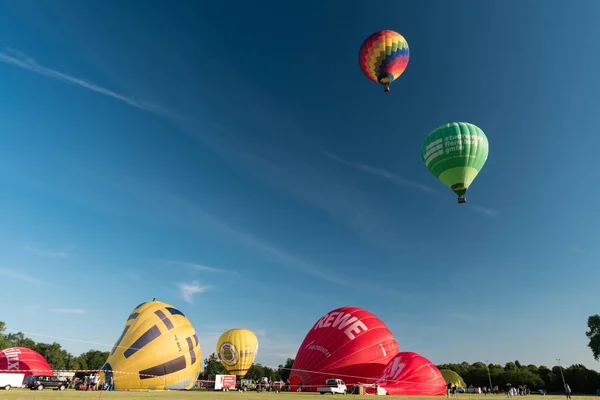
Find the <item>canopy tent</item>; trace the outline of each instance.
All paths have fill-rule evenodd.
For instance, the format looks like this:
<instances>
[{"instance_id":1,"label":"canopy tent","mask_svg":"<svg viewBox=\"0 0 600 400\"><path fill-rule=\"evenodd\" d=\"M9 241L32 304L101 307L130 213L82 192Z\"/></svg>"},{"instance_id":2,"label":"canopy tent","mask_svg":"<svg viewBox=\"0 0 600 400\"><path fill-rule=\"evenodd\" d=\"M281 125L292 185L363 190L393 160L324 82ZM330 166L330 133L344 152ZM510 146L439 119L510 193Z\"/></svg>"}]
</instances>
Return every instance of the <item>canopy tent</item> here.
<instances>
[{"instance_id":1,"label":"canopy tent","mask_svg":"<svg viewBox=\"0 0 600 400\"><path fill-rule=\"evenodd\" d=\"M459 374L452 370L448 369L441 369L440 372L441 372L443 377L447 384L450 383L455 385L458 387L467 388L466 384L463 379Z\"/></svg>"}]
</instances>

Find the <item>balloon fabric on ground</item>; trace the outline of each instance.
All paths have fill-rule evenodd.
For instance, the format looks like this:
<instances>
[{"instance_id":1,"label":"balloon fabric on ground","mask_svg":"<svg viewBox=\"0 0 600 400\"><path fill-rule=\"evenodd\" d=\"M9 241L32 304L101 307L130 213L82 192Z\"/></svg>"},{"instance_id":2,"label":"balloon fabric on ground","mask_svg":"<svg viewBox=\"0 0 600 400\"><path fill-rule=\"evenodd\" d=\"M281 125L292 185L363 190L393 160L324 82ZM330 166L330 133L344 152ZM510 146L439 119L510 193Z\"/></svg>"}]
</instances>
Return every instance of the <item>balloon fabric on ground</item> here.
<instances>
[{"instance_id":1,"label":"balloon fabric on ground","mask_svg":"<svg viewBox=\"0 0 600 400\"><path fill-rule=\"evenodd\" d=\"M216 351L222 364L227 370L231 374L239 376L244 376L253 363L258 351L258 340L256 336L252 331L245 329L238 328L226 331L220 337L216 346Z\"/></svg>"},{"instance_id":2,"label":"balloon fabric on ground","mask_svg":"<svg viewBox=\"0 0 600 400\"><path fill-rule=\"evenodd\" d=\"M457 194L459 203L466 202L465 194L487 160L489 151L489 145L487 137L481 129L473 124L461 122L454 122L440 126L427 135L422 146L422 159L429 171L444 184Z\"/></svg>"},{"instance_id":3,"label":"balloon fabric on ground","mask_svg":"<svg viewBox=\"0 0 600 400\"><path fill-rule=\"evenodd\" d=\"M176 308L168 304L156 300L139 304L130 314L121 335L115 344L102 370L109 371L105 373L105 379L113 374L115 389L189 389L193 387L200 373L202 358L200 346L196 333L189 320Z\"/></svg>"},{"instance_id":4,"label":"balloon fabric on ground","mask_svg":"<svg viewBox=\"0 0 600 400\"><path fill-rule=\"evenodd\" d=\"M377 383L381 388L386 390L387 394L394 395L421 396L437 396L446 394L446 383L441 373L432 362L418 354L413 352L400 352L389 362L382 376Z\"/></svg>"},{"instance_id":5,"label":"balloon fabric on ground","mask_svg":"<svg viewBox=\"0 0 600 400\"><path fill-rule=\"evenodd\" d=\"M359 64L362 71L368 78L374 82L384 85L384 92L390 91L390 84L397 79L405 70L409 61L409 50L408 43L402 35L392 30L384 30L373 33L365 40L361 46L359 53Z\"/></svg>"}]
</instances>

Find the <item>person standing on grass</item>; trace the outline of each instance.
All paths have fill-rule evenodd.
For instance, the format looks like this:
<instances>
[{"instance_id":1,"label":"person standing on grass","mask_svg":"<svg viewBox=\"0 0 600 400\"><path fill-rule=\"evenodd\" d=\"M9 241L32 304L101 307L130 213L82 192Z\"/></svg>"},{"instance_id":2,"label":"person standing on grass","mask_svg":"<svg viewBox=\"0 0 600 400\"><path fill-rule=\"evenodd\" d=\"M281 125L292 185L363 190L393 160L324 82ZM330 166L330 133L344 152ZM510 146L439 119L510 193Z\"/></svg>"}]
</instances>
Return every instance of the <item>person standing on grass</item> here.
<instances>
[{"instance_id":1,"label":"person standing on grass","mask_svg":"<svg viewBox=\"0 0 600 400\"><path fill-rule=\"evenodd\" d=\"M452 385L453 384L449 382L447 385L447 398L450 398L451 391Z\"/></svg>"},{"instance_id":2,"label":"person standing on grass","mask_svg":"<svg viewBox=\"0 0 600 400\"><path fill-rule=\"evenodd\" d=\"M567 382L566 384L565 382L565 394L567 399L570 400L571 400L571 389Z\"/></svg>"}]
</instances>

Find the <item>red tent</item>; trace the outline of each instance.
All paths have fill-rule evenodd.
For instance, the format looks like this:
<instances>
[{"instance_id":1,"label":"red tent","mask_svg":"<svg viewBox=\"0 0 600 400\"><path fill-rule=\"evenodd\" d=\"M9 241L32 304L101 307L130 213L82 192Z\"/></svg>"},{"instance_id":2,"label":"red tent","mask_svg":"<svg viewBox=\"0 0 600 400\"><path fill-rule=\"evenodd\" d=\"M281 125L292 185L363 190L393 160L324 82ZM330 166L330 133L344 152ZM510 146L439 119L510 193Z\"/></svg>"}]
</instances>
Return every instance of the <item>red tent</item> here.
<instances>
[{"instance_id":1,"label":"red tent","mask_svg":"<svg viewBox=\"0 0 600 400\"><path fill-rule=\"evenodd\" d=\"M32 375L54 376L52 369L44 357L35 351L24 347L15 347L6 349L0 352L0 372L5 373L15 372L16 373L24 373L24 379Z\"/></svg>"}]
</instances>

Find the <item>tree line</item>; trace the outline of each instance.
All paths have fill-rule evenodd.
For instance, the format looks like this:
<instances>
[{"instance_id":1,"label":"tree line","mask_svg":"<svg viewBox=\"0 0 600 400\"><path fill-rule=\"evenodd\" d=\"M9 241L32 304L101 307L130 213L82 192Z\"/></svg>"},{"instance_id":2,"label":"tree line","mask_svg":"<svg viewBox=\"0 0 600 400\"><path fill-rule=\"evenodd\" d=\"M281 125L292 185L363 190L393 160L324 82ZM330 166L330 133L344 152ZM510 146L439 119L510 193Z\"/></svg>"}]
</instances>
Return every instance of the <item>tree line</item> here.
<instances>
[{"instance_id":1,"label":"tree line","mask_svg":"<svg viewBox=\"0 0 600 400\"><path fill-rule=\"evenodd\" d=\"M550 393L563 391L563 377L575 393L595 394L600 387L600 374L578 363L565 368L557 365L552 367L531 365L521 365L518 360L504 365L476 362L472 364L466 362L437 365L438 369L450 369L458 373L464 380L468 386L481 387L492 385L503 389L509 383L515 386L526 385L531 389L543 389ZM109 355L109 351L90 350L77 356L72 355L56 342L48 343L35 341L21 333L6 333L5 323L0 320L0 349L15 347L25 347L36 351L43 356L54 370L98 370L103 366ZM244 378L257 380L263 377L268 377L275 381L287 381L294 359L288 358L286 362L275 368L258 364L253 364ZM596 360L600 359L600 316L594 315L588 321L589 330L586 334L590 340L590 347ZM211 353L203 362L203 371L199 379L211 379L217 374L228 374L215 353Z\"/></svg>"}]
</instances>

